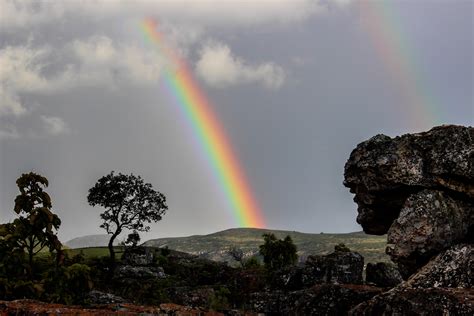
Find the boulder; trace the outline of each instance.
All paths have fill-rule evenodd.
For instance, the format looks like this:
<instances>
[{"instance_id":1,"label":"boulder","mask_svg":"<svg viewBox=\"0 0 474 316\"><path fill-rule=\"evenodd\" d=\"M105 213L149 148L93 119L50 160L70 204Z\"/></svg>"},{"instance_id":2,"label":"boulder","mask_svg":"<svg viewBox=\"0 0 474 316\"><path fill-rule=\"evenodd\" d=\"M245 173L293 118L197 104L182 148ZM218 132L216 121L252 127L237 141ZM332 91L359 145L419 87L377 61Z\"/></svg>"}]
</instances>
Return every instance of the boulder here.
<instances>
[{"instance_id":1,"label":"boulder","mask_svg":"<svg viewBox=\"0 0 474 316\"><path fill-rule=\"evenodd\" d=\"M366 283L370 283L374 284L379 287L386 288L390 287L391 288L400 284L403 280L401 275L398 269L392 264L387 263L383 262L380 262L375 264L368 263L366 267Z\"/></svg>"},{"instance_id":2,"label":"boulder","mask_svg":"<svg viewBox=\"0 0 474 316\"><path fill-rule=\"evenodd\" d=\"M379 235L388 233L389 246L386 251L399 266L403 275L407 277L429 261L432 256L453 245L462 242L473 243L474 236L474 128L449 125L434 128L427 132L405 135L393 138L383 135L378 135L358 145L353 151L345 166L344 183L355 195L354 200L358 205L358 213L357 222L361 224L366 233Z\"/></svg>"},{"instance_id":3,"label":"boulder","mask_svg":"<svg viewBox=\"0 0 474 316\"><path fill-rule=\"evenodd\" d=\"M474 285L474 245L470 244L458 244L438 255L411 277L408 281L404 283L404 287L421 288L435 288L439 287L446 288L472 288Z\"/></svg>"},{"instance_id":4,"label":"boulder","mask_svg":"<svg viewBox=\"0 0 474 316\"><path fill-rule=\"evenodd\" d=\"M306 287L322 283L347 284L361 284L363 280L362 276L364 264L364 259L358 252L342 251L336 251L332 253L324 256L309 256L302 270L302 282Z\"/></svg>"},{"instance_id":5,"label":"boulder","mask_svg":"<svg viewBox=\"0 0 474 316\"><path fill-rule=\"evenodd\" d=\"M433 256L452 245L465 241L471 228L474 224L474 204L453 198L445 192L436 190L423 190L408 197L408 198L401 210L399 217L394 221L388 231L387 238L388 243L387 252L393 261L397 263L402 273L406 276L410 275L427 262Z\"/></svg>"}]
</instances>

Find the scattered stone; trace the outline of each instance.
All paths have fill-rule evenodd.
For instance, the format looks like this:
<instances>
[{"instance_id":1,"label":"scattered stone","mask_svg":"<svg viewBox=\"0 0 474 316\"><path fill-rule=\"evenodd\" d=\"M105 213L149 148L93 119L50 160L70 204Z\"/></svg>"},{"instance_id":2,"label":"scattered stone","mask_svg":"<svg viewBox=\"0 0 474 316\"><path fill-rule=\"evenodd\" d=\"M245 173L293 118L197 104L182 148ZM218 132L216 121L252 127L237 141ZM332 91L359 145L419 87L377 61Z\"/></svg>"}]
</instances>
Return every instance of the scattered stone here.
<instances>
[{"instance_id":1,"label":"scattered stone","mask_svg":"<svg viewBox=\"0 0 474 316\"><path fill-rule=\"evenodd\" d=\"M86 296L85 301L90 305L106 304L127 303L127 300L123 299L123 298L110 293L107 293L96 290L91 290Z\"/></svg>"},{"instance_id":2,"label":"scattered stone","mask_svg":"<svg viewBox=\"0 0 474 316\"><path fill-rule=\"evenodd\" d=\"M167 292L168 296L172 302L182 305L194 307L201 307L208 306L211 298L215 295L215 290L211 287L203 287L199 288L183 287L174 287L168 289Z\"/></svg>"},{"instance_id":3,"label":"scattered stone","mask_svg":"<svg viewBox=\"0 0 474 316\"><path fill-rule=\"evenodd\" d=\"M163 279L161 278L166 278L166 274L164 272L163 268L159 267L147 267L139 266L121 265L116 269L114 277L118 279L143 279L158 278Z\"/></svg>"},{"instance_id":4,"label":"scattered stone","mask_svg":"<svg viewBox=\"0 0 474 316\"><path fill-rule=\"evenodd\" d=\"M402 277L398 269L392 264L387 263L383 262L381 262L374 264L368 263L366 267L366 283L370 283L374 284L379 287L386 288L391 288L396 286L403 281Z\"/></svg>"}]
</instances>

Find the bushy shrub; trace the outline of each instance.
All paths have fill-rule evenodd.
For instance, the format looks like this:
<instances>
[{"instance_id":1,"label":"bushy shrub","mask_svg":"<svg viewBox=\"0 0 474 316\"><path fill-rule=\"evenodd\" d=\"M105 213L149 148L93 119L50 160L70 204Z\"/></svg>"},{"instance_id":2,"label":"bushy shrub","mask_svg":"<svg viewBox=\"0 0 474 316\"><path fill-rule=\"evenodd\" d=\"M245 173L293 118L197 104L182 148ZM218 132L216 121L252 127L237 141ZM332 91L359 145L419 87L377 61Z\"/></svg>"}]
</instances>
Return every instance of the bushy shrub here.
<instances>
[{"instance_id":1,"label":"bushy shrub","mask_svg":"<svg viewBox=\"0 0 474 316\"><path fill-rule=\"evenodd\" d=\"M76 263L68 267L60 267L47 273L45 280L45 298L49 301L70 304L79 304L83 302L85 296L92 288L93 284L90 275L91 271L90 267L84 264Z\"/></svg>"},{"instance_id":2,"label":"bushy shrub","mask_svg":"<svg viewBox=\"0 0 474 316\"><path fill-rule=\"evenodd\" d=\"M253 256L248 259L243 261L243 268L246 269L251 269L263 267L262 266L260 262L260 261L257 256Z\"/></svg>"},{"instance_id":3,"label":"bushy shrub","mask_svg":"<svg viewBox=\"0 0 474 316\"><path fill-rule=\"evenodd\" d=\"M211 297L209 303L209 308L216 311L221 310L225 310L230 308L229 298L231 294L230 290L226 287L221 286L216 290L215 290L213 295Z\"/></svg>"},{"instance_id":4,"label":"bushy shrub","mask_svg":"<svg viewBox=\"0 0 474 316\"><path fill-rule=\"evenodd\" d=\"M270 271L281 269L281 268L295 264L297 260L297 249L292 240L290 236L285 237L283 240L279 239L278 240L274 234L264 234L264 244L260 246L260 253L263 257L264 263L266 268Z\"/></svg>"}]
</instances>

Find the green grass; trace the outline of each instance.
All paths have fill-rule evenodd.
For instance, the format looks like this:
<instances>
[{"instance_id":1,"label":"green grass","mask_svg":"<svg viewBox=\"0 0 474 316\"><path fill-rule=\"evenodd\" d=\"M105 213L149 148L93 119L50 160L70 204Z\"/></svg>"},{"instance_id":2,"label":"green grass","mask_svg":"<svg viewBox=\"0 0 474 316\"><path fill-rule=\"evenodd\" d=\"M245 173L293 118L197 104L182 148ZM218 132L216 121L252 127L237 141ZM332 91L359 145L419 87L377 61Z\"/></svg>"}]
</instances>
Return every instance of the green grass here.
<instances>
[{"instance_id":1,"label":"green grass","mask_svg":"<svg viewBox=\"0 0 474 316\"><path fill-rule=\"evenodd\" d=\"M85 248L65 249L65 252L71 257L79 254L82 253L86 259L94 258L105 257L109 256L109 252L108 247L89 247ZM123 252L123 247L114 247L114 249L116 253L117 258L120 258Z\"/></svg>"}]
</instances>

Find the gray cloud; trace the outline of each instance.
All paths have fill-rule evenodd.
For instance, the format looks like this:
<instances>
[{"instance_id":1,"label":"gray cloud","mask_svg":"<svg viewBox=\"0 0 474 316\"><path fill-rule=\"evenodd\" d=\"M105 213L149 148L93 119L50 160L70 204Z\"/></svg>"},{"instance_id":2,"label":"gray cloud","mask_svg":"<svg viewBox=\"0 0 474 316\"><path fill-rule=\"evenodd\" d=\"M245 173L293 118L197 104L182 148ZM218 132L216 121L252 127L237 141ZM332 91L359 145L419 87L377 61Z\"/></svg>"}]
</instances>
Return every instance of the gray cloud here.
<instances>
[{"instance_id":1,"label":"gray cloud","mask_svg":"<svg viewBox=\"0 0 474 316\"><path fill-rule=\"evenodd\" d=\"M215 87L225 87L238 84L247 83L260 83L265 87L272 89L279 89L284 82L285 74L283 68L271 62L266 62L256 65L250 65L242 59L235 56L227 45L216 42L211 42L203 47L200 53L200 57L196 65L197 74L208 84Z\"/></svg>"},{"instance_id":2,"label":"gray cloud","mask_svg":"<svg viewBox=\"0 0 474 316\"><path fill-rule=\"evenodd\" d=\"M361 229L355 222L356 210L351 194L341 185L344 161L357 143L379 133L394 135L426 129L430 126L415 125L398 84L374 49L372 40L360 23L365 14L348 1L266 1L159 1L155 2L65 1L23 2L3 0L0 16L0 214L3 222L13 218L13 202L17 192L14 181L24 172L35 171L49 178L54 209L63 221L59 236L64 240L80 235L102 232L98 226L100 209L90 207L86 200L87 191L98 178L113 170L141 175L167 196L170 210L145 238L206 233L233 226L236 222L188 119L179 107L172 93L163 83L160 74L166 62L153 44L145 43L139 21L148 16L156 17L170 45L181 53L193 70L216 115L226 132L266 218L268 227L313 232L325 231L341 232ZM406 43L423 60L417 63L420 79L438 105L436 112L443 123L472 124L472 54L472 2L415 1L402 1L393 3L403 19ZM428 111L433 104L423 104Z\"/></svg>"}]
</instances>

